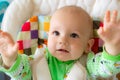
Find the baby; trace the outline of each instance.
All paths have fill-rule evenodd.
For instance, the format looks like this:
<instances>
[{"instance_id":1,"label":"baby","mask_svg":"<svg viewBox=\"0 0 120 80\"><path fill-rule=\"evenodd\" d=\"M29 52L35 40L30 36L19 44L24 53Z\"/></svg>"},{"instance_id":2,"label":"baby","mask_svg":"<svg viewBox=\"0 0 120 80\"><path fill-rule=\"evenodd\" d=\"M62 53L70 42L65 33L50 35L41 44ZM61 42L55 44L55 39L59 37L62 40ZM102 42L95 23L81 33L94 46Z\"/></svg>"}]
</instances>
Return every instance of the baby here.
<instances>
[{"instance_id":1,"label":"baby","mask_svg":"<svg viewBox=\"0 0 120 80\"><path fill-rule=\"evenodd\" d=\"M1 65L0 70L6 72L12 79L19 80L98 80L99 77L107 78L112 76L120 72L120 36L119 38L120 30L120 20L117 20L117 11L114 11L110 17L110 11L107 11L104 18L104 27L100 27L98 31L98 33L100 37L104 42L103 52L99 54L95 55L94 54L91 50L92 45L94 44L93 33L93 22L91 18L84 10L79 7L73 6L67 6L57 10L53 15L50 22L50 27L48 35L48 43L47 48L38 49L40 48L38 48L34 56L30 56L17 54L17 50L18 46L17 45L12 38L9 33L0 30L0 51L1 55L0 64Z\"/></svg>"}]
</instances>

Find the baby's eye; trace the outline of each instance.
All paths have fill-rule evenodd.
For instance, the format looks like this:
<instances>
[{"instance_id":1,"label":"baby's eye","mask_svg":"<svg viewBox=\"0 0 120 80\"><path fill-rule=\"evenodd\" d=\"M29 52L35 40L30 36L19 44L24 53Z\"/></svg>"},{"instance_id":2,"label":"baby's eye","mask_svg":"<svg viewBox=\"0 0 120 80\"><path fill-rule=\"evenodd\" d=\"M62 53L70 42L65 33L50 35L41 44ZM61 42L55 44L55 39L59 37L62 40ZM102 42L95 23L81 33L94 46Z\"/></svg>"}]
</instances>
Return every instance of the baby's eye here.
<instances>
[{"instance_id":1,"label":"baby's eye","mask_svg":"<svg viewBox=\"0 0 120 80\"><path fill-rule=\"evenodd\" d=\"M69 36L71 37L74 38L79 38L79 35L75 33L73 33Z\"/></svg>"},{"instance_id":2,"label":"baby's eye","mask_svg":"<svg viewBox=\"0 0 120 80\"><path fill-rule=\"evenodd\" d=\"M60 34L58 31L54 31L53 34L57 36Z\"/></svg>"}]
</instances>

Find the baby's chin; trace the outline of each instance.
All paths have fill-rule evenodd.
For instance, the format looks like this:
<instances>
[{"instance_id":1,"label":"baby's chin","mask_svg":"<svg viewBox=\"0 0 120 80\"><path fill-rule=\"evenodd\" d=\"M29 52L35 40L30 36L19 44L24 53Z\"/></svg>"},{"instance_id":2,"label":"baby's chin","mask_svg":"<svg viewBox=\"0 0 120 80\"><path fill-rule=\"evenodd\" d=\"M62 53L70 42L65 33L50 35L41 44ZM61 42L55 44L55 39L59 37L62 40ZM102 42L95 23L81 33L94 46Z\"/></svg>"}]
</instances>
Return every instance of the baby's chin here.
<instances>
[{"instance_id":1,"label":"baby's chin","mask_svg":"<svg viewBox=\"0 0 120 80\"><path fill-rule=\"evenodd\" d=\"M71 60L69 59L57 59L64 62L69 61Z\"/></svg>"},{"instance_id":2,"label":"baby's chin","mask_svg":"<svg viewBox=\"0 0 120 80\"><path fill-rule=\"evenodd\" d=\"M75 59L64 57L56 57L57 59L64 62L73 60L77 60Z\"/></svg>"}]
</instances>

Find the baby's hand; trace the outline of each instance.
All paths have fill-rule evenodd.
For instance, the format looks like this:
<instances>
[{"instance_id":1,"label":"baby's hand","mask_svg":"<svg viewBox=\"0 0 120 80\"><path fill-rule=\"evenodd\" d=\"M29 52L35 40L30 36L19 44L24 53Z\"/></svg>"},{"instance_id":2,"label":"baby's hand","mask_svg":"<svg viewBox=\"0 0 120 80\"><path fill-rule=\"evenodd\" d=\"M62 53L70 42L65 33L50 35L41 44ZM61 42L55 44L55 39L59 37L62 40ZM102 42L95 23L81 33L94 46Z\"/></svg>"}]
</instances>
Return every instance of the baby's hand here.
<instances>
[{"instance_id":1,"label":"baby's hand","mask_svg":"<svg viewBox=\"0 0 120 80\"><path fill-rule=\"evenodd\" d=\"M10 34L6 32L3 32L1 29L0 32L0 53L2 57L4 66L7 68L8 67L9 68L14 62L17 56L17 47L18 49L17 43L15 43Z\"/></svg>"},{"instance_id":2,"label":"baby's hand","mask_svg":"<svg viewBox=\"0 0 120 80\"><path fill-rule=\"evenodd\" d=\"M120 52L120 19L117 19L117 16L118 12L117 11L113 11L111 15L110 16L110 11L107 11L104 18L104 26L99 28L98 33L100 37L104 42L105 44L105 48L108 53L112 55L118 55Z\"/></svg>"}]
</instances>

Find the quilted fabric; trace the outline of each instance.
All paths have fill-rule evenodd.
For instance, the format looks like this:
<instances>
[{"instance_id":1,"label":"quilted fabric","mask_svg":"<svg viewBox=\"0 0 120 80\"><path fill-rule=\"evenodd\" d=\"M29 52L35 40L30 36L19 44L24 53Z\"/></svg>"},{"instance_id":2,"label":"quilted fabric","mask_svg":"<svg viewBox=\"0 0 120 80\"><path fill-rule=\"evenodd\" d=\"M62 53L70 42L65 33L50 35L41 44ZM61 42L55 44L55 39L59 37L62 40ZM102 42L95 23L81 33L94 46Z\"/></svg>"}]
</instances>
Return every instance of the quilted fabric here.
<instances>
[{"instance_id":1,"label":"quilted fabric","mask_svg":"<svg viewBox=\"0 0 120 80\"><path fill-rule=\"evenodd\" d=\"M18 36L17 41L19 45L19 50L17 51L21 54L26 53L24 54L30 55L34 53L36 49L36 47L40 47L39 48L43 47L43 44L47 45L47 33L49 30L50 22L50 18L52 17L48 16L34 16L31 18L23 24L20 31L19 32L17 38ZM98 21L93 21L94 27L93 25L94 29L94 35L95 43L93 47L92 46L92 51L94 51L96 53L100 51L102 51L102 45L103 43L101 39L99 39L99 37L96 32L100 25L101 26L103 25L102 22Z\"/></svg>"},{"instance_id":2,"label":"quilted fabric","mask_svg":"<svg viewBox=\"0 0 120 80\"><path fill-rule=\"evenodd\" d=\"M38 18L39 17L35 16L31 18L26 22L25 22L21 28L20 33L19 31L17 41L19 45L19 47L18 52L22 54L23 53L27 54L28 55L32 54L32 52L33 54L35 50L37 45L38 37L38 33L39 27L37 26L39 26L38 22Z\"/></svg>"},{"instance_id":3,"label":"quilted fabric","mask_svg":"<svg viewBox=\"0 0 120 80\"><path fill-rule=\"evenodd\" d=\"M50 16L34 16L31 18L23 24L18 34L17 39L17 43L19 44L18 53L22 54L24 53L28 55L30 55L34 53L36 49L36 47L43 47L42 44L48 45L47 44L47 33L49 29Z\"/></svg>"},{"instance_id":4,"label":"quilted fabric","mask_svg":"<svg viewBox=\"0 0 120 80\"><path fill-rule=\"evenodd\" d=\"M95 53L101 52L102 50L103 42L99 37L97 33L97 29L100 27L103 27L103 23L101 21L95 20L94 19L93 24L94 32L93 33L95 42L92 48L92 51Z\"/></svg>"}]
</instances>

